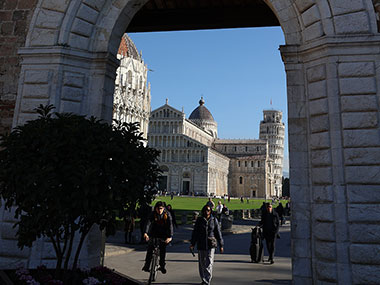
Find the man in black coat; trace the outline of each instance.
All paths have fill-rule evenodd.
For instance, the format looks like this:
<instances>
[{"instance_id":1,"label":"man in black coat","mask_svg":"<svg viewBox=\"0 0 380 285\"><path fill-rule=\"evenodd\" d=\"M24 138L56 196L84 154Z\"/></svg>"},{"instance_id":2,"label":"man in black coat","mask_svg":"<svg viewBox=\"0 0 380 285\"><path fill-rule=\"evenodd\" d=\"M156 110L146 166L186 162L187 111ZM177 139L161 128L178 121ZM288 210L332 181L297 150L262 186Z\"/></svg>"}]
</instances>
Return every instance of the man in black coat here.
<instances>
[{"instance_id":1,"label":"man in black coat","mask_svg":"<svg viewBox=\"0 0 380 285\"><path fill-rule=\"evenodd\" d=\"M159 238L160 240L159 244L160 250L160 269L163 274L167 273L166 272L165 263L166 251L166 247L168 243L172 240L173 234L173 227L172 218L169 212L165 208L165 204L159 200L155 205L154 210L151 214L147 221L146 227L143 236L146 241L148 241L152 238ZM144 267L141 269L144 271L149 272L149 266L151 262L154 247L153 243L149 242Z\"/></svg>"},{"instance_id":2,"label":"man in black coat","mask_svg":"<svg viewBox=\"0 0 380 285\"><path fill-rule=\"evenodd\" d=\"M263 227L263 234L264 238L266 241L267 248L269 253L269 257L268 260L272 265L274 262L275 242L277 237L280 225L279 217L278 215L273 209L272 205L268 202L266 211L262 216L259 225Z\"/></svg>"}]
</instances>

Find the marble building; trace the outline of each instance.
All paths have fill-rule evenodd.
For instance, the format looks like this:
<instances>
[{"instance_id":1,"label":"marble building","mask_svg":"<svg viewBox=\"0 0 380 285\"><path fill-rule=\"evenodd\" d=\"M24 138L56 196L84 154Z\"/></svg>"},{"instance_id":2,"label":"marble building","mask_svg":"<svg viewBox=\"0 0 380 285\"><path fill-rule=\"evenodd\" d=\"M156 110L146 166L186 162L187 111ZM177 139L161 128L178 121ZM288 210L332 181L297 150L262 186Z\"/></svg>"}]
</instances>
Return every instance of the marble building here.
<instances>
[{"instance_id":1,"label":"marble building","mask_svg":"<svg viewBox=\"0 0 380 285\"><path fill-rule=\"evenodd\" d=\"M151 100L150 85L147 78L148 72L148 68L142 58L142 54L138 52L136 46L127 34L124 34L121 41L118 52L117 57L120 61L120 65L117 70L116 74L114 100L113 118L125 122L138 122L140 126L140 130L143 134L144 138L147 138L147 132L151 108L150 105Z\"/></svg>"},{"instance_id":2,"label":"marble building","mask_svg":"<svg viewBox=\"0 0 380 285\"><path fill-rule=\"evenodd\" d=\"M211 113L205 106L205 101L201 98L199 105L191 114L187 120L185 113L172 107L168 103L152 111L149 122L148 141L149 146L159 149L161 153L159 160L160 166L163 171L159 186L160 190L188 195L213 195L220 196L228 194L237 197L256 197L267 198L281 195L281 188L275 184L281 175L275 175L282 170L282 156L278 153L276 158L270 151L276 147L283 147L284 137L284 125L281 121L282 115L281 111L264 111L264 119L261 123L266 122L268 115L274 113L277 120L270 123L271 125L260 130L260 139L250 139L246 140L234 139L218 139L217 124ZM282 131L277 141L267 136L278 129Z\"/></svg>"}]
</instances>

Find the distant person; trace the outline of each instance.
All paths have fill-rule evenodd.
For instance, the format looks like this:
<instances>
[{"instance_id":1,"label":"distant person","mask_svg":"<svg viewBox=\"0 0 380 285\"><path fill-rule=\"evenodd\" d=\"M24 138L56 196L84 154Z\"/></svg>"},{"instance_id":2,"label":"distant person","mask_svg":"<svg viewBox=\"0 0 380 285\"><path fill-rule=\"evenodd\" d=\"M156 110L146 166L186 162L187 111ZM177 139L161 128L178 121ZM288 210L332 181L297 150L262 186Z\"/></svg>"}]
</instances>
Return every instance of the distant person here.
<instances>
[{"instance_id":1,"label":"distant person","mask_svg":"<svg viewBox=\"0 0 380 285\"><path fill-rule=\"evenodd\" d=\"M174 210L172 208L171 204L168 204L166 207L166 208L169 212L171 214L173 226L176 228L178 228L178 225L177 224Z\"/></svg>"},{"instance_id":2,"label":"distant person","mask_svg":"<svg viewBox=\"0 0 380 285\"><path fill-rule=\"evenodd\" d=\"M219 243L220 250L220 254L224 252L223 245L224 244L221 231L220 226L216 219L212 215L212 210L209 205L205 205L201 211L201 216L197 218L194 227L192 234L191 241L190 250L193 251L196 244L197 246L198 252L199 272L202 282L201 284L205 284L206 285L211 284L213 263L215 250Z\"/></svg>"},{"instance_id":3,"label":"distant person","mask_svg":"<svg viewBox=\"0 0 380 285\"><path fill-rule=\"evenodd\" d=\"M261 213L262 216L266 211L267 207L266 202L263 202L262 206L260 207Z\"/></svg>"},{"instance_id":4,"label":"distant person","mask_svg":"<svg viewBox=\"0 0 380 285\"><path fill-rule=\"evenodd\" d=\"M124 219L125 225L125 242L126 244L131 243L133 243L132 235L135 228L136 211L135 211L134 207L130 207L126 212Z\"/></svg>"},{"instance_id":5,"label":"distant person","mask_svg":"<svg viewBox=\"0 0 380 285\"><path fill-rule=\"evenodd\" d=\"M228 204L230 201L230 195L228 195Z\"/></svg>"},{"instance_id":6,"label":"distant person","mask_svg":"<svg viewBox=\"0 0 380 285\"><path fill-rule=\"evenodd\" d=\"M273 212L272 204L268 203L266 212L263 213L261 220L259 224L263 229L263 235L266 242L266 244L269 255L268 261L272 264L274 263L274 258L275 246L276 238L278 234L279 228L279 218L278 214L274 211Z\"/></svg>"},{"instance_id":7,"label":"distant person","mask_svg":"<svg viewBox=\"0 0 380 285\"><path fill-rule=\"evenodd\" d=\"M226 195L223 195L223 201L225 204L226 196Z\"/></svg>"},{"instance_id":8,"label":"distant person","mask_svg":"<svg viewBox=\"0 0 380 285\"><path fill-rule=\"evenodd\" d=\"M215 206L215 203L213 202L211 196L209 199L208 197L208 202L205 204L207 205L211 208L212 212Z\"/></svg>"},{"instance_id":9,"label":"distant person","mask_svg":"<svg viewBox=\"0 0 380 285\"><path fill-rule=\"evenodd\" d=\"M171 194L171 200L173 200L174 193L172 191Z\"/></svg>"},{"instance_id":10,"label":"distant person","mask_svg":"<svg viewBox=\"0 0 380 285\"><path fill-rule=\"evenodd\" d=\"M285 215L288 216L290 215L290 202L287 202L285 206Z\"/></svg>"},{"instance_id":11,"label":"distant person","mask_svg":"<svg viewBox=\"0 0 380 285\"><path fill-rule=\"evenodd\" d=\"M244 204L244 199L242 195L240 199L242 204L243 202Z\"/></svg>"},{"instance_id":12,"label":"distant person","mask_svg":"<svg viewBox=\"0 0 380 285\"><path fill-rule=\"evenodd\" d=\"M173 228L172 219L170 213L165 209L165 205L162 201L158 201L155 205L154 210L150 215L147 221L143 237L148 243L148 247L145 260L145 263L142 269L143 271L148 272L150 271L150 265L153 253L154 245L152 242L149 242L152 238L156 238L160 239L159 241L160 255L160 260L159 262L160 266L159 270L165 275L167 271L165 267L166 249L167 244L172 240L173 234Z\"/></svg>"},{"instance_id":13,"label":"distant person","mask_svg":"<svg viewBox=\"0 0 380 285\"><path fill-rule=\"evenodd\" d=\"M278 206L276 207L276 211L279 216L281 224L282 226L284 223L284 208L281 202L280 202Z\"/></svg>"},{"instance_id":14,"label":"distant person","mask_svg":"<svg viewBox=\"0 0 380 285\"><path fill-rule=\"evenodd\" d=\"M246 202L247 200L247 204L249 204L249 197L247 197Z\"/></svg>"},{"instance_id":15,"label":"distant person","mask_svg":"<svg viewBox=\"0 0 380 285\"><path fill-rule=\"evenodd\" d=\"M223 206L220 200L219 199L218 204L216 207L216 215L218 220L220 221L221 219L221 217Z\"/></svg>"},{"instance_id":16,"label":"distant person","mask_svg":"<svg viewBox=\"0 0 380 285\"><path fill-rule=\"evenodd\" d=\"M141 234L140 239L140 243L144 243L145 242L144 238L144 234L145 228L148 218L152 211L152 207L148 204L146 203L144 203L139 207L138 212L138 216L140 219L140 230Z\"/></svg>"},{"instance_id":17,"label":"distant person","mask_svg":"<svg viewBox=\"0 0 380 285\"><path fill-rule=\"evenodd\" d=\"M229 210L225 204L223 204L222 213L222 215L228 216L229 214Z\"/></svg>"}]
</instances>

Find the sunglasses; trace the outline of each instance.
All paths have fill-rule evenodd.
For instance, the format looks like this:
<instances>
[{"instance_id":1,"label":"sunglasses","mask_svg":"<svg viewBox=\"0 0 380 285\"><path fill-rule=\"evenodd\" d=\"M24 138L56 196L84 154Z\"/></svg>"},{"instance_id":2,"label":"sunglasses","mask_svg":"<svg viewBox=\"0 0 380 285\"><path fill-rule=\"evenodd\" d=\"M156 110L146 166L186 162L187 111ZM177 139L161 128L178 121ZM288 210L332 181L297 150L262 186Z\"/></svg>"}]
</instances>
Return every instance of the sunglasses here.
<instances>
[{"instance_id":1,"label":"sunglasses","mask_svg":"<svg viewBox=\"0 0 380 285\"><path fill-rule=\"evenodd\" d=\"M211 209L206 209L207 212L211 212Z\"/></svg>"}]
</instances>

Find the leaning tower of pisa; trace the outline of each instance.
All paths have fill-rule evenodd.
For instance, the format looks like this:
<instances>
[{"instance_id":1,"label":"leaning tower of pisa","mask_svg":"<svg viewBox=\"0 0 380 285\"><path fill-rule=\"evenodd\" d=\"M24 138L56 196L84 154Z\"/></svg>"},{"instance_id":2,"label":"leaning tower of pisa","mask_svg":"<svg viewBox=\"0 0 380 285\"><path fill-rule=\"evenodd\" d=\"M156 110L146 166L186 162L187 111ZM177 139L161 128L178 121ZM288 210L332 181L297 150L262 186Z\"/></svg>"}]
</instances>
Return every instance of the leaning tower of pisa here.
<instances>
[{"instance_id":1,"label":"leaning tower of pisa","mask_svg":"<svg viewBox=\"0 0 380 285\"><path fill-rule=\"evenodd\" d=\"M273 160L274 170L273 169L274 177L274 195L281 197L282 195L283 160L284 154L284 145L285 127L282 121L282 112L277 110L263 110L263 119L260 123L260 139L264 139L268 141L269 149L269 157Z\"/></svg>"}]
</instances>

